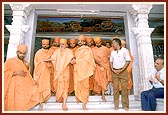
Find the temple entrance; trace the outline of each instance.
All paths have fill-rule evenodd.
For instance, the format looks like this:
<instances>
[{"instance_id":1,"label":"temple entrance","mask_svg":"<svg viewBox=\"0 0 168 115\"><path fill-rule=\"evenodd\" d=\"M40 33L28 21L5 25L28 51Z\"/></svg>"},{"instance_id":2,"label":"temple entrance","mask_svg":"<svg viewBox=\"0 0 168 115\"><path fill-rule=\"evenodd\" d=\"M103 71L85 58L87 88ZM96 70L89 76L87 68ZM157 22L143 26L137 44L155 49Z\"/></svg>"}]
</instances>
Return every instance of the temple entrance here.
<instances>
[{"instance_id":1,"label":"temple entrance","mask_svg":"<svg viewBox=\"0 0 168 115\"><path fill-rule=\"evenodd\" d=\"M99 9L101 13L97 15L98 11L93 11L89 14L85 15L85 14L80 15L82 12L71 11L71 15L67 15L67 9L64 13L58 8L64 8L71 9L75 8L75 4L49 4L32 4L29 6L33 6L33 11L29 10L28 5L25 6L26 10L23 9L24 14L30 13L30 15L23 16L20 12L17 7L13 7L13 11L18 15L13 17L13 24L11 24L12 21L8 20L8 18L12 19L12 15L8 16L4 16L5 21L5 25L10 25L13 29L11 30L5 26L4 27L5 38L4 49L4 57L6 60L6 56L11 57L15 54L14 50L16 49L14 44L16 44L20 42L25 43L28 45L30 51L27 57L33 68L33 61L35 52L41 47L41 38L48 38L51 40L56 36L67 38L73 37L77 38L77 35L81 34L86 35L93 36L93 37L98 35L102 37L103 41L110 40L113 35L119 35L121 39L127 40L128 47L133 53L134 51L135 60L133 76L133 80L134 84L131 90L131 95L139 96L140 92L147 87L146 82L146 78L149 74L145 71L147 67L150 71L153 62L152 57L152 50L148 46L152 45L148 42L152 40L154 55L157 55L161 53L164 54L164 23L164 17L157 16L165 13L155 13L156 10L150 10L152 6L155 9L157 5L149 6L151 5L136 4L138 5L130 4L100 4L102 5L95 4L85 5L81 7L87 6L87 8ZM16 25L25 25L25 27L30 26L31 30L27 31L24 31L25 35L21 34L23 31L18 30ZM150 37L151 33L148 31L152 28L156 28ZM145 29L140 31L140 25L144 25ZM144 12L137 12L136 9L138 7L140 11L146 11ZM25 21L17 21L17 16L20 17L19 19ZM162 9L164 5L159 5L159 9ZM149 11L149 20L145 18L148 14ZM144 45L144 51L140 46ZM133 30L134 26L135 27L138 31ZM55 21L55 16L59 19ZM145 25L149 22L149 27ZM37 25L33 22L37 21ZM9 42L9 37L11 41L14 42ZM78 13L80 14L74 14L74 12ZM79 6L76 4L76 8ZM51 15L48 17L45 15ZM23 17L29 17L24 19ZM116 19L121 21L115 21ZM23 23L27 21L29 23ZM8 31L8 30L10 30L10 35ZM136 36L140 34L142 36ZM147 39L145 35L148 35ZM9 49L7 52L7 46ZM144 63L147 61L148 63Z\"/></svg>"}]
</instances>

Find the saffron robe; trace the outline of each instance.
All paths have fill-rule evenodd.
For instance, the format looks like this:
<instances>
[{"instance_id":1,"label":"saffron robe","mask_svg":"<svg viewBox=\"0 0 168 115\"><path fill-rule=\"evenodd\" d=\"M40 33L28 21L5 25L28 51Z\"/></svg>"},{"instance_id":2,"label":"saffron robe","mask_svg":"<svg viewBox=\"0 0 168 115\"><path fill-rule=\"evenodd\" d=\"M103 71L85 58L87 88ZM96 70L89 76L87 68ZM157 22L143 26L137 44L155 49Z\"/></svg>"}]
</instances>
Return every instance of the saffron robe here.
<instances>
[{"instance_id":1,"label":"saffron robe","mask_svg":"<svg viewBox=\"0 0 168 115\"><path fill-rule=\"evenodd\" d=\"M37 89L37 85L35 85L35 82L32 77L29 70L28 69L29 67L28 62L24 63L19 59L16 56L15 58L11 58L7 60L6 61L4 65L4 110L7 111L26 111L32 108L39 103L39 95ZM26 71L26 77L19 75L12 76L14 71L21 71L19 70L24 70L25 73Z\"/></svg>"},{"instance_id":2,"label":"saffron robe","mask_svg":"<svg viewBox=\"0 0 168 115\"><path fill-rule=\"evenodd\" d=\"M87 103L88 102L89 94L89 77L93 75L94 74L95 66L96 66L95 63L92 51L90 47L84 45L80 47L75 51L76 64L74 64L74 85L75 95L77 99L83 103Z\"/></svg>"},{"instance_id":3,"label":"saffron robe","mask_svg":"<svg viewBox=\"0 0 168 115\"><path fill-rule=\"evenodd\" d=\"M52 65L51 61L45 61L48 60L51 58L49 53L48 51L50 50L40 49L36 52L34 60L34 72L33 76L36 81L38 81L39 84L38 89L38 90L40 94L40 101L41 103L48 100L50 98L51 94L50 78L51 72L50 74L51 70L50 69Z\"/></svg>"},{"instance_id":4,"label":"saffron robe","mask_svg":"<svg viewBox=\"0 0 168 115\"><path fill-rule=\"evenodd\" d=\"M99 94L100 94L101 89L102 90L106 91L104 90L107 90L108 80L109 78L109 81L112 81L112 74L109 61L110 50L106 47L104 46L100 46L102 47L97 48L99 47L95 47L92 49L94 57L96 63L96 67L94 75L94 91Z\"/></svg>"},{"instance_id":5,"label":"saffron robe","mask_svg":"<svg viewBox=\"0 0 168 115\"><path fill-rule=\"evenodd\" d=\"M50 68L51 72L49 73L51 73L50 77L50 81L51 91L55 93L54 84L54 68L52 64ZM52 46L51 48L50 46L49 53L51 56L52 56L54 52L58 49L60 48L58 47Z\"/></svg>"},{"instance_id":6,"label":"saffron robe","mask_svg":"<svg viewBox=\"0 0 168 115\"><path fill-rule=\"evenodd\" d=\"M74 73L73 75L74 71L73 73L74 69L74 67L71 63L69 66L70 66L70 73L69 86L69 93L72 93L74 90ZM77 50L78 46L77 46L73 48L70 48L73 52L74 55L76 50Z\"/></svg>"},{"instance_id":7,"label":"saffron robe","mask_svg":"<svg viewBox=\"0 0 168 115\"><path fill-rule=\"evenodd\" d=\"M55 60L51 62L53 63L54 69L54 86L56 93L56 99L58 102L62 102L62 101L67 99L68 95L69 81L70 75L69 71L70 72L69 68L70 62L74 56L72 51L69 49L68 48L61 50L62 49L57 49L51 57L52 60Z\"/></svg>"}]
</instances>

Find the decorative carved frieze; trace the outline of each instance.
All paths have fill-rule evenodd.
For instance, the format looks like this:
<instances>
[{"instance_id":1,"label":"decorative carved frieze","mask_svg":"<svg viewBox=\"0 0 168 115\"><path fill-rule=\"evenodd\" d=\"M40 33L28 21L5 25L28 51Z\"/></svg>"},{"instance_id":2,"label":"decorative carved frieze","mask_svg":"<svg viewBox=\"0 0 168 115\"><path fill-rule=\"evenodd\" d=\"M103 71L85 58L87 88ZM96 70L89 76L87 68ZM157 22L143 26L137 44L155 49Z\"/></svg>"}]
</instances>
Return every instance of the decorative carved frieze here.
<instances>
[{"instance_id":1,"label":"decorative carved frieze","mask_svg":"<svg viewBox=\"0 0 168 115\"><path fill-rule=\"evenodd\" d=\"M142 44L151 44L151 39L150 38L152 31L153 33L154 28L139 28L135 27L134 26L133 31L136 36L136 38L139 42L140 44L144 43Z\"/></svg>"},{"instance_id":2,"label":"decorative carved frieze","mask_svg":"<svg viewBox=\"0 0 168 115\"><path fill-rule=\"evenodd\" d=\"M30 13L32 9L32 6L29 4L10 4L11 8L13 11L12 16L13 14L13 20L12 25L22 24L26 24L26 22L27 18Z\"/></svg>"},{"instance_id":3,"label":"decorative carved frieze","mask_svg":"<svg viewBox=\"0 0 168 115\"><path fill-rule=\"evenodd\" d=\"M30 13L32 9L32 6L30 4L10 4L11 9L16 12L17 10L18 12L20 11L24 13L24 15L22 14L24 16L27 17ZM17 15L20 15L18 13L16 13ZM14 13L15 14L15 13Z\"/></svg>"},{"instance_id":4,"label":"decorative carved frieze","mask_svg":"<svg viewBox=\"0 0 168 115\"><path fill-rule=\"evenodd\" d=\"M147 27L148 28L149 27L148 22L148 15L152 7L152 5L150 4L133 4L132 6L132 10L131 8L130 12L132 15L134 19L135 26L138 27L143 27L141 28Z\"/></svg>"},{"instance_id":5,"label":"decorative carved frieze","mask_svg":"<svg viewBox=\"0 0 168 115\"><path fill-rule=\"evenodd\" d=\"M12 21L12 25L6 25L6 27L10 33L8 49L7 54L7 58L14 57L16 54L16 49L18 44L25 43L25 34L30 30L30 26L28 25L27 24L27 18L30 13L32 8L30 4L10 4L11 8L13 12L12 13L13 16Z\"/></svg>"},{"instance_id":6,"label":"decorative carved frieze","mask_svg":"<svg viewBox=\"0 0 168 115\"><path fill-rule=\"evenodd\" d=\"M6 25L6 27L11 34L12 32L16 34L21 32L25 33L29 31L30 30L30 26L28 25L22 25L17 27L13 25Z\"/></svg>"}]
</instances>

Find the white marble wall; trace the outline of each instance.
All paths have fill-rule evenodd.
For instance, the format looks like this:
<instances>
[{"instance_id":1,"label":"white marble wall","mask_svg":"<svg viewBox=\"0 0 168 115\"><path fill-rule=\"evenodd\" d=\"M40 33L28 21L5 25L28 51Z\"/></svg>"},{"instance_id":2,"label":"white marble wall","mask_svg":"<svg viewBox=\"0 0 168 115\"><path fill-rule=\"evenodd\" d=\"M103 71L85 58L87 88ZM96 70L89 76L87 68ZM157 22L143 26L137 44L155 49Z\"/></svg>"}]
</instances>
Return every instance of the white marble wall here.
<instances>
[{"instance_id":1,"label":"white marble wall","mask_svg":"<svg viewBox=\"0 0 168 115\"><path fill-rule=\"evenodd\" d=\"M137 40L135 34L133 32L133 27L136 25L132 22L134 22L133 19L134 21L133 17L129 11L127 11L127 13L125 17L124 18L125 22L126 42L127 47L130 51L134 58L132 72L133 89L133 93L136 97L137 96L140 94L138 93L139 87L136 85L139 84L140 75L139 64L138 55Z\"/></svg>"},{"instance_id":2,"label":"white marble wall","mask_svg":"<svg viewBox=\"0 0 168 115\"><path fill-rule=\"evenodd\" d=\"M34 67L33 69L34 57L35 42L36 33L37 19L37 15L34 8L33 10L32 8L32 12L31 10L29 17L27 18L27 22L30 26L31 28L25 35L25 44L28 45L28 50L27 54L26 59L30 64L31 68L31 72L33 72Z\"/></svg>"}]
</instances>

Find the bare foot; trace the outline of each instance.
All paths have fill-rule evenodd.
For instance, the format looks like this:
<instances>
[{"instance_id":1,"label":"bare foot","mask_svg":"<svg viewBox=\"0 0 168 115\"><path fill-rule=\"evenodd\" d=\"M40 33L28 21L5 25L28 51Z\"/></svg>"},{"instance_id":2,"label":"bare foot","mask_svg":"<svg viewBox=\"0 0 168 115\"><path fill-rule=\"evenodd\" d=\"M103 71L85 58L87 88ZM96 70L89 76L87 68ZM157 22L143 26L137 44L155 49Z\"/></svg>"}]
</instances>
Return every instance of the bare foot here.
<instances>
[{"instance_id":1,"label":"bare foot","mask_svg":"<svg viewBox=\"0 0 168 115\"><path fill-rule=\"evenodd\" d=\"M62 104L62 109L65 111L69 110L68 109L66 104L64 104L66 103Z\"/></svg>"},{"instance_id":2,"label":"bare foot","mask_svg":"<svg viewBox=\"0 0 168 115\"><path fill-rule=\"evenodd\" d=\"M84 104L82 105L83 109L83 110L87 110L86 104Z\"/></svg>"},{"instance_id":3,"label":"bare foot","mask_svg":"<svg viewBox=\"0 0 168 115\"><path fill-rule=\"evenodd\" d=\"M46 105L47 101L47 100L45 100L44 102Z\"/></svg>"},{"instance_id":4,"label":"bare foot","mask_svg":"<svg viewBox=\"0 0 168 115\"><path fill-rule=\"evenodd\" d=\"M118 107L114 107L114 110L118 110Z\"/></svg>"},{"instance_id":5,"label":"bare foot","mask_svg":"<svg viewBox=\"0 0 168 115\"><path fill-rule=\"evenodd\" d=\"M104 102L106 102L105 96L102 96L103 103Z\"/></svg>"},{"instance_id":6,"label":"bare foot","mask_svg":"<svg viewBox=\"0 0 168 115\"><path fill-rule=\"evenodd\" d=\"M39 106L39 111L42 111L43 110L43 106L42 102Z\"/></svg>"},{"instance_id":7,"label":"bare foot","mask_svg":"<svg viewBox=\"0 0 168 115\"><path fill-rule=\"evenodd\" d=\"M77 97L76 100L77 104L81 103L80 102L80 101Z\"/></svg>"}]
</instances>

